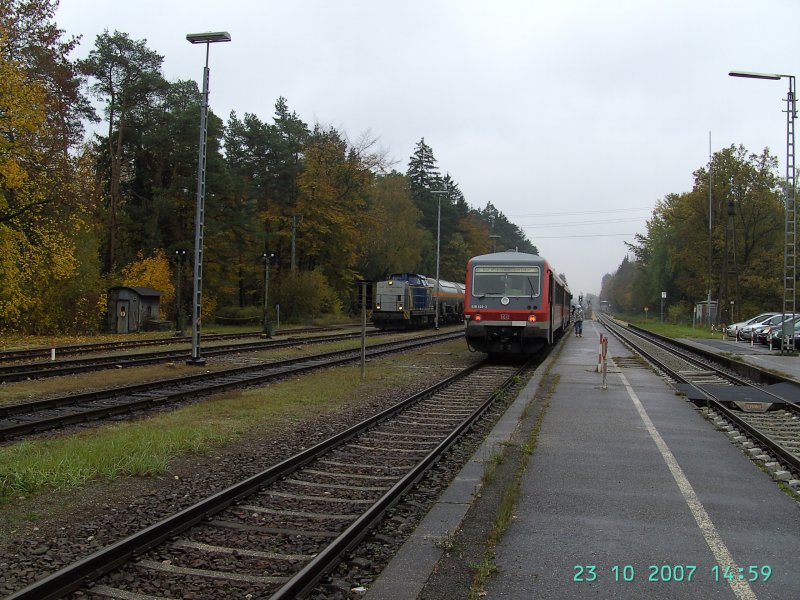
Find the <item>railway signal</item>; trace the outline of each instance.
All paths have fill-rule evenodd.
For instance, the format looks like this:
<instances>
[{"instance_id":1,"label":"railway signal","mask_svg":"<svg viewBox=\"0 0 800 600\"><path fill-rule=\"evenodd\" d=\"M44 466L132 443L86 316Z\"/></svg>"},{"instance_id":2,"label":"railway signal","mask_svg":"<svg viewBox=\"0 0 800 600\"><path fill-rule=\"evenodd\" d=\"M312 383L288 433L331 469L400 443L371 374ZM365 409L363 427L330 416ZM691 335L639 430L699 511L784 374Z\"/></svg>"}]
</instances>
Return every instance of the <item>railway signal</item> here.
<instances>
[{"instance_id":1,"label":"railway signal","mask_svg":"<svg viewBox=\"0 0 800 600\"><path fill-rule=\"evenodd\" d=\"M358 283L358 306L362 311L361 351L361 380L365 378L366 328L367 310L373 308L373 281L360 280Z\"/></svg>"}]
</instances>

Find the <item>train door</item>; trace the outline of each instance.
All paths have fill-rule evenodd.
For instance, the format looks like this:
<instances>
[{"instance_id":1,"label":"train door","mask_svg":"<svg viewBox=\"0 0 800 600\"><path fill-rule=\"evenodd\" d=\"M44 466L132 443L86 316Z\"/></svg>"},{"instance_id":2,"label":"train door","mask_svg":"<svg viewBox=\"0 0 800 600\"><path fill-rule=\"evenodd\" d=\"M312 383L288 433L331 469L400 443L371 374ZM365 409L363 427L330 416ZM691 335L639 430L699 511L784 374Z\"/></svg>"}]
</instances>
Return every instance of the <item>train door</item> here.
<instances>
[{"instance_id":1,"label":"train door","mask_svg":"<svg viewBox=\"0 0 800 600\"><path fill-rule=\"evenodd\" d=\"M548 288L547 293L549 318L548 323L548 343L553 345L554 339L554 332L553 328L554 320L554 307L555 303L554 292L554 279L552 271L548 270L547 284Z\"/></svg>"},{"instance_id":2,"label":"train door","mask_svg":"<svg viewBox=\"0 0 800 600\"><path fill-rule=\"evenodd\" d=\"M129 333L129 324L130 304L129 300L118 300L116 304L116 333Z\"/></svg>"}]
</instances>

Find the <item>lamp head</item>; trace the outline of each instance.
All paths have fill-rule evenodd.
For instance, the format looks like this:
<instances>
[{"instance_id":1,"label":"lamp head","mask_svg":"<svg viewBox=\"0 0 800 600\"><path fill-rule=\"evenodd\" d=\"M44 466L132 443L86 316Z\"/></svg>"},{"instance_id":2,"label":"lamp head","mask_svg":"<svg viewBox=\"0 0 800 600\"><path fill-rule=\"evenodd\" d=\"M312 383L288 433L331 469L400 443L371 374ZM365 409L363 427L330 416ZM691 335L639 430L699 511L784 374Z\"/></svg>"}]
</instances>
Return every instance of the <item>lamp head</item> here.
<instances>
[{"instance_id":1,"label":"lamp head","mask_svg":"<svg viewBox=\"0 0 800 600\"><path fill-rule=\"evenodd\" d=\"M231 41L230 33L222 31L224 32L210 32L187 34L186 39L193 44L204 43L227 42Z\"/></svg>"},{"instance_id":2,"label":"lamp head","mask_svg":"<svg viewBox=\"0 0 800 600\"><path fill-rule=\"evenodd\" d=\"M763 73L750 72L740 71L729 71L729 76L737 77L750 78L762 79L775 80L780 80L783 76L779 74Z\"/></svg>"}]
</instances>

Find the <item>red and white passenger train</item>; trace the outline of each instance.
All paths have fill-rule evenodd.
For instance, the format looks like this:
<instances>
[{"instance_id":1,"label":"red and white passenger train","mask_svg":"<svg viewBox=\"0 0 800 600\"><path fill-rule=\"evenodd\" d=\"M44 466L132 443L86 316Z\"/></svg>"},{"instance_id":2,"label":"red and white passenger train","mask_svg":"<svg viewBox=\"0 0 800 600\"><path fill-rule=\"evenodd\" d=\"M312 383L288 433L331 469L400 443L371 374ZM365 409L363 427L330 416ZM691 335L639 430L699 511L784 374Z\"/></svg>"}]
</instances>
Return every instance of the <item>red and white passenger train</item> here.
<instances>
[{"instance_id":1,"label":"red and white passenger train","mask_svg":"<svg viewBox=\"0 0 800 600\"><path fill-rule=\"evenodd\" d=\"M531 254L507 251L473 257L467 264L464 316L466 323L466 341L472 349L492 355L532 354L553 343L566 330L571 318L571 294L565 283L544 258Z\"/></svg>"}]
</instances>

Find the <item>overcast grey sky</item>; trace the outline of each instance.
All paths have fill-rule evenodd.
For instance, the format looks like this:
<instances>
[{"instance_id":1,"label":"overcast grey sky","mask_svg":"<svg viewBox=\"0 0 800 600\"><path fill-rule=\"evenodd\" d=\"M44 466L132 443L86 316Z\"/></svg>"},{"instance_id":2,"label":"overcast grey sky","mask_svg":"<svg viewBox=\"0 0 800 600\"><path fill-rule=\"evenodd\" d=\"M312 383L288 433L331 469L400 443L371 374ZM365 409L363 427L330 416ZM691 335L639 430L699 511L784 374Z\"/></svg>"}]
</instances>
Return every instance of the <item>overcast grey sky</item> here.
<instances>
[{"instance_id":1,"label":"overcast grey sky","mask_svg":"<svg viewBox=\"0 0 800 600\"><path fill-rule=\"evenodd\" d=\"M408 0L391 2L378 0L139 0L135 2L62 0L55 20L67 34L84 36L74 58L86 56L103 29L123 31L163 56L166 78L201 80L206 47L189 45L186 33L228 30L233 42L210 46L210 108L225 121L233 109L241 117L248 111L269 122L279 95L310 125L317 122L346 131L352 140L369 131L403 171L419 138L432 147L442 173L450 172L472 206L482 208L490 201L523 230L545 258L566 275L573 293L599 293L602 275L616 271L634 234L642 232L656 202L668 194L690 191L693 171L708 164L710 131L712 152L739 143L756 153L768 146L785 169L786 139L785 101L789 82L729 78L730 69L800 75L795 38L800 20L798 0Z\"/></svg>"}]
</instances>

